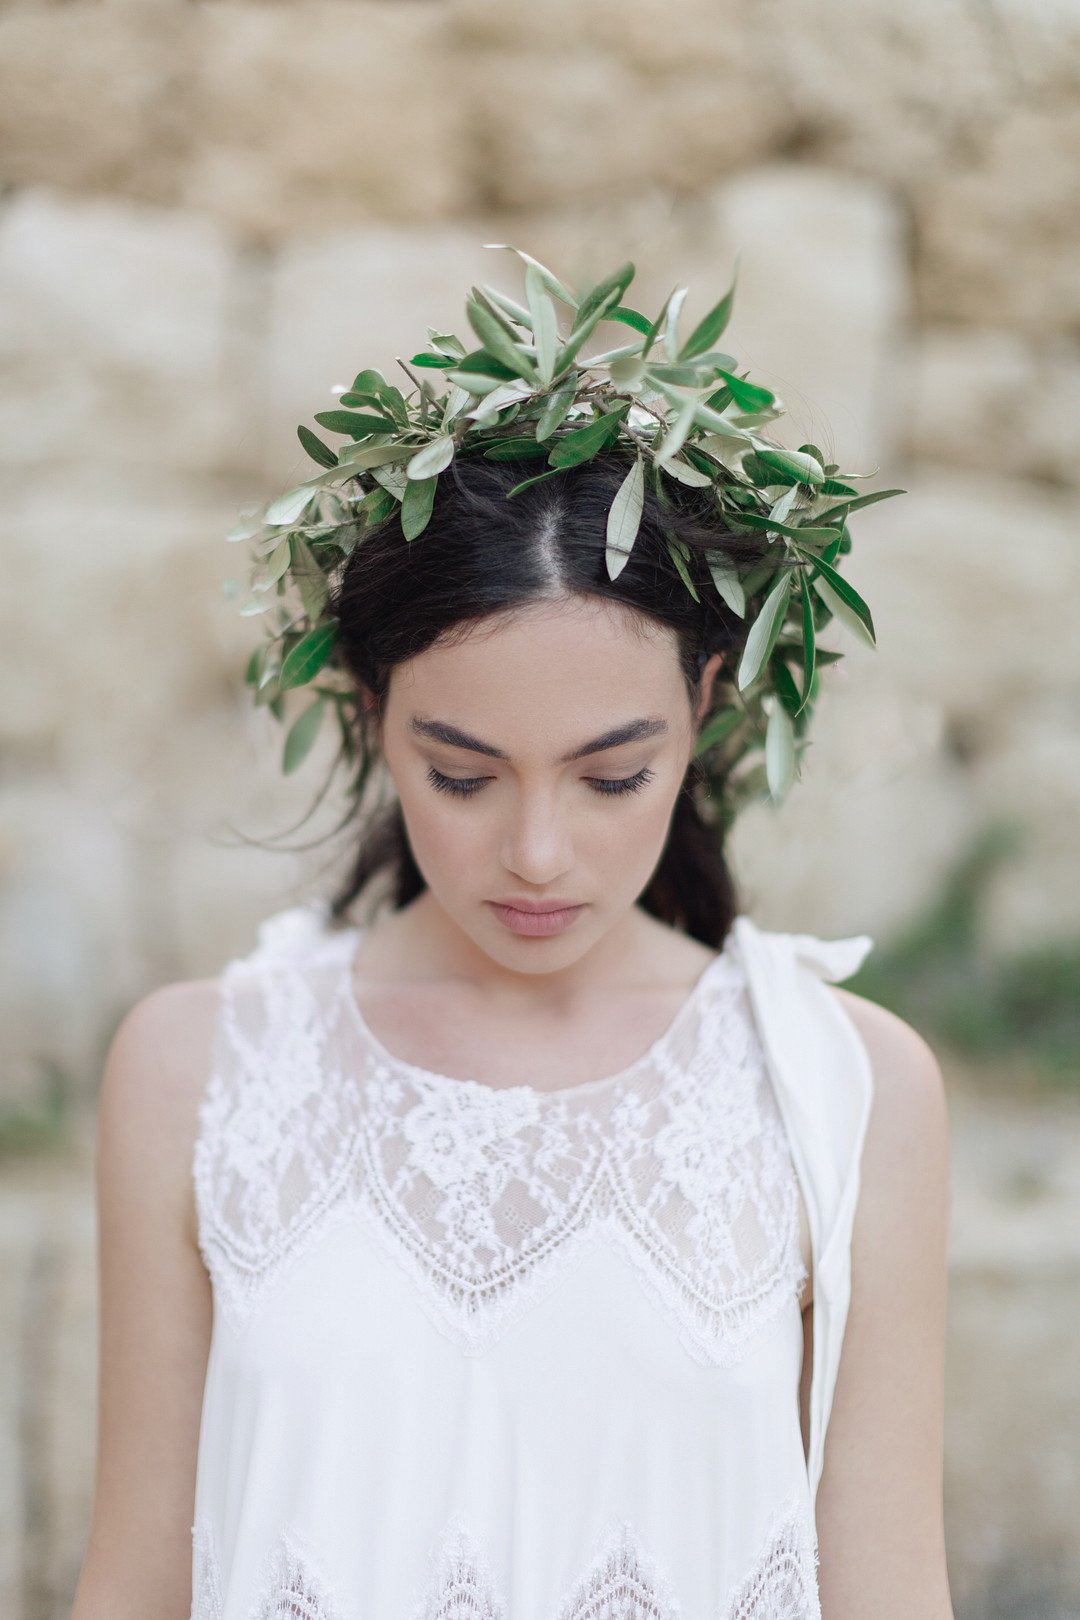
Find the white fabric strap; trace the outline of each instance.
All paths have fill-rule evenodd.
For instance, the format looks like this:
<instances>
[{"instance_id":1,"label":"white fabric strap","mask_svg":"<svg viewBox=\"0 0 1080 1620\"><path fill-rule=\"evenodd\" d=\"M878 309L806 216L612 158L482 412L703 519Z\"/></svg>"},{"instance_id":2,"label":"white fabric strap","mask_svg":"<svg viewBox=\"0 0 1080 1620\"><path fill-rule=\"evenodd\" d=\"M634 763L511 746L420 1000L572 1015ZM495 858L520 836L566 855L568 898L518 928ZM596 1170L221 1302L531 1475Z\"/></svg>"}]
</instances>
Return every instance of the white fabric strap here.
<instances>
[{"instance_id":1,"label":"white fabric strap","mask_svg":"<svg viewBox=\"0 0 1080 1620\"><path fill-rule=\"evenodd\" d=\"M813 1255L813 1359L807 1468L814 1501L824 1462L825 1437L832 1405L850 1299L852 1234L859 1190L861 1153L872 1101L873 1080L869 1054L851 1018L821 981L846 978L859 967L874 943L868 934L832 940L760 929L748 916L739 916L734 925L761 1036L807 1208Z\"/></svg>"}]
</instances>

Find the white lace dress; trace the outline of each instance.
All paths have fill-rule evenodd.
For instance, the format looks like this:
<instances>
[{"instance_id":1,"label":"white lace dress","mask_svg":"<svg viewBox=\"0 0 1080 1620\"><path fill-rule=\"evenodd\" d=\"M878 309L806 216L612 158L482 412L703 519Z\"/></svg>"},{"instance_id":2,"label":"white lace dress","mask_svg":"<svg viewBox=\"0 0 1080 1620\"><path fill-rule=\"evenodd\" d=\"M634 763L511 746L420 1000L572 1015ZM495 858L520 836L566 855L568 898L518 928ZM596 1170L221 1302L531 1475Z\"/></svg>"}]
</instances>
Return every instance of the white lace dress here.
<instances>
[{"instance_id":1,"label":"white lace dress","mask_svg":"<svg viewBox=\"0 0 1080 1620\"><path fill-rule=\"evenodd\" d=\"M213 1285L214 1317L200 1428L193 1535L193 1620L819 1620L814 1504L848 1303L850 1241L872 1080L865 1047L822 979L849 976L873 942L766 932L742 916L663 1036L632 1066L600 1080L549 1091L439 1075L394 1058L367 1029L350 985L360 929L329 929L318 906L282 912L261 925L258 948L224 970L214 1058L202 1100L193 1168L200 1246ZM811 1232L815 1281L809 1460L800 1437L800 1188Z\"/></svg>"}]
</instances>

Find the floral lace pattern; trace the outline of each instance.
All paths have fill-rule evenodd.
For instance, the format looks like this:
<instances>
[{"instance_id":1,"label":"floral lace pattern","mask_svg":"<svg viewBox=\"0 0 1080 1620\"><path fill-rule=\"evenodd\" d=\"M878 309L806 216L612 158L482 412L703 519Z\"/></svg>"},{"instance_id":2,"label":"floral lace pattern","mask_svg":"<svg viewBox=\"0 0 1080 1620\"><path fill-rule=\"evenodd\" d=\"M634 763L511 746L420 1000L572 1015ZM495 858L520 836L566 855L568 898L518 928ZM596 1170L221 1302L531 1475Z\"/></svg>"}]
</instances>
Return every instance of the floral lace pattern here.
<instances>
[{"instance_id":1,"label":"floral lace pattern","mask_svg":"<svg viewBox=\"0 0 1080 1620\"><path fill-rule=\"evenodd\" d=\"M395 1059L367 1035L340 962L233 964L224 977L215 1061L203 1099L193 1165L201 1246L222 1312L236 1325L248 1319L271 1281L338 1222L355 1217L416 1283L418 1300L437 1327L467 1354L479 1355L600 1241L621 1252L649 1298L674 1325L689 1355L710 1366L730 1366L744 1355L751 1340L797 1296L807 1276L799 1246L798 1185L737 959L727 950L713 960L669 1030L638 1063L607 1080L544 1093L527 1086L496 1087L434 1074Z\"/></svg>"},{"instance_id":2,"label":"floral lace pattern","mask_svg":"<svg viewBox=\"0 0 1080 1620\"><path fill-rule=\"evenodd\" d=\"M674 1584L625 1519L613 1519L600 1539L586 1569L552 1610L551 1620L690 1620L674 1593ZM821 1620L815 1533L806 1508L791 1496L775 1508L759 1552L749 1572L711 1620ZM454 1517L432 1550L431 1569L420 1597L401 1620L509 1620L509 1606L484 1546ZM250 1620L360 1620L359 1616L345 1615L316 1572L311 1554L293 1532L282 1531L267 1556L262 1589L248 1613ZM194 1596L190 1620L222 1620L223 1608L214 1539L208 1519L196 1523Z\"/></svg>"}]
</instances>

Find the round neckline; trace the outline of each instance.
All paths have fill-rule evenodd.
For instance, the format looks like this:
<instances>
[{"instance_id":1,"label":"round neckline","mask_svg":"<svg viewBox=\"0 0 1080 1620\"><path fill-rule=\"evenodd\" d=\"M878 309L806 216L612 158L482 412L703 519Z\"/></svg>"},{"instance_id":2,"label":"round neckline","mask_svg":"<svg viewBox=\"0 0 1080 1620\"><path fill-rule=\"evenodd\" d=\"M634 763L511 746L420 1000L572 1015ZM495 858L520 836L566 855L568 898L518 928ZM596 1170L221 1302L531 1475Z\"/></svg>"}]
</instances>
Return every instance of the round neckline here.
<instances>
[{"instance_id":1,"label":"round neckline","mask_svg":"<svg viewBox=\"0 0 1080 1620\"><path fill-rule=\"evenodd\" d=\"M723 945L704 968L665 1029L638 1058L614 1073L560 1087L544 1089L523 1082L505 1086L496 1086L473 1077L453 1076L412 1063L391 1052L373 1032L363 1014L355 993L355 963L360 944L368 931L366 927L354 924L351 948L346 952L338 988L350 1011L349 1015L354 1027L381 1060L393 1070L419 1079L431 1086L479 1090L494 1096L534 1097L540 1099L566 1098L615 1086L633 1076L656 1058L675 1038L696 1007L706 988L723 965L733 960L734 931L730 929Z\"/></svg>"}]
</instances>

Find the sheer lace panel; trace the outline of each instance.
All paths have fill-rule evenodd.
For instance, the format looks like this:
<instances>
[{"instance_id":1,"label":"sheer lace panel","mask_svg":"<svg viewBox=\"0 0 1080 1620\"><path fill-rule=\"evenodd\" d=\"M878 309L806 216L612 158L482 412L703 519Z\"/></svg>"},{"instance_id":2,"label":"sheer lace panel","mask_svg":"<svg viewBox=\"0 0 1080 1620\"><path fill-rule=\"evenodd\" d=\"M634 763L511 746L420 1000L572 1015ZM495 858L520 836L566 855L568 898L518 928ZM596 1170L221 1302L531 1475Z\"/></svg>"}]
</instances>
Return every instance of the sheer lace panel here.
<instances>
[{"instance_id":1,"label":"sheer lace panel","mask_svg":"<svg viewBox=\"0 0 1080 1620\"><path fill-rule=\"evenodd\" d=\"M676 1597L673 1580L626 1519L614 1519L600 1537L584 1571L572 1581L551 1612L551 1620L690 1620ZM807 1506L792 1496L775 1508L755 1562L716 1615L700 1620L821 1620L815 1533ZM434 1546L421 1593L399 1620L509 1620L508 1596L493 1573L493 1560L484 1544L453 1517ZM309 1551L293 1532L281 1531L266 1560L262 1588L249 1612L250 1620L368 1620L343 1609L328 1592ZM222 1607L213 1534L208 1521L200 1521L196 1538L196 1580L191 1620L221 1620Z\"/></svg>"},{"instance_id":2,"label":"sheer lace panel","mask_svg":"<svg viewBox=\"0 0 1080 1620\"><path fill-rule=\"evenodd\" d=\"M194 1164L200 1240L221 1310L237 1325L246 1319L273 1280L337 1222L355 1217L413 1280L421 1306L440 1330L469 1355L483 1352L599 1241L623 1255L652 1303L672 1322L689 1354L707 1365L730 1366L798 1294L807 1276L800 1251L797 1181L737 958L727 952L713 960L688 1008L642 1062L605 1081L544 1092L525 1086L498 1088L430 1073L396 1061L366 1040L341 963L235 965L225 976L214 1066L202 1101Z\"/></svg>"},{"instance_id":3,"label":"sheer lace panel","mask_svg":"<svg viewBox=\"0 0 1080 1620\"><path fill-rule=\"evenodd\" d=\"M295 1531L281 1531L267 1558L264 1573L263 1590L255 1606L250 1612L250 1620L346 1620L345 1612L328 1591L324 1580L316 1573L311 1553L297 1538Z\"/></svg>"},{"instance_id":4,"label":"sheer lace panel","mask_svg":"<svg viewBox=\"0 0 1080 1620\"><path fill-rule=\"evenodd\" d=\"M817 1576L818 1552L816 1533L808 1513L795 1498L789 1498L775 1511L758 1560L734 1595L723 1620L821 1620L820 1600Z\"/></svg>"},{"instance_id":5,"label":"sheer lace panel","mask_svg":"<svg viewBox=\"0 0 1080 1620\"><path fill-rule=\"evenodd\" d=\"M431 1554L431 1566L424 1592L408 1612L407 1620L506 1620L506 1607L497 1594L495 1577L487 1554L455 1517L447 1526Z\"/></svg>"}]
</instances>

